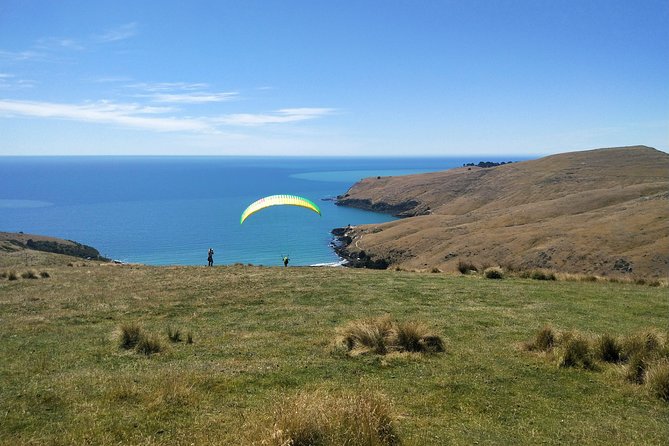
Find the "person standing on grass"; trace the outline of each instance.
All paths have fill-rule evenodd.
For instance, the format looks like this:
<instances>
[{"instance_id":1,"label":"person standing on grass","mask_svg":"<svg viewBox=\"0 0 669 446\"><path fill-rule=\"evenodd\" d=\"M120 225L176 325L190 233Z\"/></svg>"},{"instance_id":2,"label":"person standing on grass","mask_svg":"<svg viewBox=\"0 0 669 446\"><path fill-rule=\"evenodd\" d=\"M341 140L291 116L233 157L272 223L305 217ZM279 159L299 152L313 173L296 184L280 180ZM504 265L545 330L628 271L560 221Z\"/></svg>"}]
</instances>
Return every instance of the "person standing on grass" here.
<instances>
[{"instance_id":1,"label":"person standing on grass","mask_svg":"<svg viewBox=\"0 0 669 446\"><path fill-rule=\"evenodd\" d=\"M213 266L213 262L214 250L211 248L209 248L208 253L208 266Z\"/></svg>"},{"instance_id":2,"label":"person standing on grass","mask_svg":"<svg viewBox=\"0 0 669 446\"><path fill-rule=\"evenodd\" d=\"M289 258L288 255L284 256L283 259L284 267L287 267L289 262Z\"/></svg>"}]
</instances>

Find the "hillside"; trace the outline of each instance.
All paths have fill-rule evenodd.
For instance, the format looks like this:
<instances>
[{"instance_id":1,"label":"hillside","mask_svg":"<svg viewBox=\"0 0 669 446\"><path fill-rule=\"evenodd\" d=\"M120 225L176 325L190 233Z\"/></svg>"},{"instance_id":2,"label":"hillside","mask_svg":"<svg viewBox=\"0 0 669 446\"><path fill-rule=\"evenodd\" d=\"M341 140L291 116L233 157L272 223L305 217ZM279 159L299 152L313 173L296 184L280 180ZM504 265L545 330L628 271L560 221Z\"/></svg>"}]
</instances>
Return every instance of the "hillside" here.
<instances>
[{"instance_id":1,"label":"hillside","mask_svg":"<svg viewBox=\"0 0 669 446\"><path fill-rule=\"evenodd\" d=\"M17 280L2 274L6 269L0 267L1 379L0 445L150 444L155 445L279 445L274 415L298 395L378 395L385 398L402 445L486 444L537 445L665 444L669 434L669 405L655 396L648 387L625 379L629 365L598 362L594 371L558 366L558 352L541 354L525 351L520 347L547 323L559 331L577 330L594 343L598 336L608 333L625 340L638 333L655 333L664 346L669 308L665 288L606 282L543 281L513 278L489 280L477 275L436 274L337 268L271 268L246 266L186 267L156 267L80 261L71 266L34 266L37 278L22 278L27 268L16 264ZM445 340L445 353L346 354L337 343L339 331L351 322L385 315L400 321L417 321ZM161 346L159 353L147 354L120 347L121 327L137 324ZM182 342L169 340L169 331L181 330Z\"/></svg>"},{"instance_id":2,"label":"hillside","mask_svg":"<svg viewBox=\"0 0 669 446\"><path fill-rule=\"evenodd\" d=\"M92 259L104 261L109 260L99 255L99 251L92 247L74 241L40 235L8 232L0 232L0 254L0 266L10 266L14 264L26 263L30 264L37 263L43 264L49 258L51 264L63 264L79 259Z\"/></svg>"},{"instance_id":3,"label":"hillside","mask_svg":"<svg viewBox=\"0 0 669 446\"><path fill-rule=\"evenodd\" d=\"M395 177L368 178L357 183L344 195L339 197L337 204L396 214L406 218L385 224L354 227L346 235L351 242L341 253L355 260L363 252L364 263L411 269L439 268L443 270L455 270L460 260L478 265L501 265L518 269L546 268L567 272L607 275L626 274L647 277L667 277L669 270L669 155L646 146L635 146L559 154L536 160L509 164L492 168L464 167L441 172Z\"/></svg>"}]
</instances>

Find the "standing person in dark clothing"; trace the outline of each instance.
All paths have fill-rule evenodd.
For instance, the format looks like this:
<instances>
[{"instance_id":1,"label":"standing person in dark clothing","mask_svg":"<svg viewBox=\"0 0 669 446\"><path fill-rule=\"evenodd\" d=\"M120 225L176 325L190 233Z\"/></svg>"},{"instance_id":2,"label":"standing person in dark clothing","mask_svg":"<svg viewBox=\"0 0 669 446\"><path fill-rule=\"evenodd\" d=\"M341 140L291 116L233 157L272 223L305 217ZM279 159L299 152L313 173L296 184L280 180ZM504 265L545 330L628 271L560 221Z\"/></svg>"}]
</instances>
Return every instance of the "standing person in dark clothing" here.
<instances>
[{"instance_id":1,"label":"standing person in dark clothing","mask_svg":"<svg viewBox=\"0 0 669 446\"><path fill-rule=\"evenodd\" d=\"M286 256L283 256L283 259L284 267L287 267L289 262L289 258L287 254Z\"/></svg>"},{"instance_id":2,"label":"standing person in dark clothing","mask_svg":"<svg viewBox=\"0 0 669 446\"><path fill-rule=\"evenodd\" d=\"M213 262L214 250L211 248L209 248L208 253L208 266L213 266Z\"/></svg>"}]
</instances>

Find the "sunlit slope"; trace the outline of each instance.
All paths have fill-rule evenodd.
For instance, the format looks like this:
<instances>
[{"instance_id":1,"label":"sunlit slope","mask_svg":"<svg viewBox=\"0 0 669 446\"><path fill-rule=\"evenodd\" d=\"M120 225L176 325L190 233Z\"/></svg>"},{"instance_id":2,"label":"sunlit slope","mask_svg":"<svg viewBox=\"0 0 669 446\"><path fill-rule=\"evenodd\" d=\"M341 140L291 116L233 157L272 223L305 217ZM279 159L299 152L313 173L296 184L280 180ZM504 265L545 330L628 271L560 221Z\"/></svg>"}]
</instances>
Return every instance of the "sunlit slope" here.
<instances>
[{"instance_id":1,"label":"sunlit slope","mask_svg":"<svg viewBox=\"0 0 669 446\"><path fill-rule=\"evenodd\" d=\"M562 271L602 274L636 274L644 276L667 276L669 268L669 155L648 147L636 146L559 154L536 160L504 165L492 168L465 167L442 172L398 177L368 178L356 184L339 200L339 204L392 212L411 217L381 225L360 227L350 234L355 240L348 248L353 255L361 250L375 258L384 258L393 266L412 268L438 267L453 270L461 260L482 264L498 264L522 268L551 268Z\"/></svg>"}]
</instances>

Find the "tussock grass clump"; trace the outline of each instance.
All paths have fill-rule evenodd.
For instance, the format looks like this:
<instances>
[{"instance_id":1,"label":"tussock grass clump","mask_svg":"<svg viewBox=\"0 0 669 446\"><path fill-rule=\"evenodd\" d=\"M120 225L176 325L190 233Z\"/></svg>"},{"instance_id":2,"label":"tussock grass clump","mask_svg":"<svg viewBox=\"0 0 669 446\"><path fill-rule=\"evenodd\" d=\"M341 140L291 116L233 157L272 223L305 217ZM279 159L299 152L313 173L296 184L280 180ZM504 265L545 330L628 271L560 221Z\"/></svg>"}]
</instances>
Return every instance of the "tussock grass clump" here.
<instances>
[{"instance_id":1,"label":"tussock grass clump","mask_svg":"<svg viewBox=\"0 0 669 446\"><path fill-rule=\"evenodd\" d=\"M622 355L624 359L629 360L635 357L649 358L656 358L662 355L664 349L661 338L654 331L644 331L629 336L624 339L622 345Z\"/></svg>"},{"instance_id":2,"label":"tussock grass clump","mask_svg":"<svg viewBox=\"0 0 669 446\"><path fill-rule=\"evenodd\" d=\"M139 343L145 336L144 332L138 324L134 323L127 323L120 326L119 346L126 350L135 348Z\"/></svg>"},{"instance_id":3,"label":"tussock grass clump","mask_svg":"<svg viewBox=\"0 0 669 446\"><path fill-rule=\"evenodd\" d=\"M45 271L41 271L43 272L40 272L40 277L45 278L49 278L51 277L49 272Z\"/></svg>"},{"instance_id":4,"label":"tussock grass clump","mask_svg":"<svg viewBox=\"0 0 669 446\"><path fill-rule=\"evenodd\" d=\"M378 318L366 319L349 322L344 328L339 331L347 350L351 354L373 353L383 355L390 352L412 352L435 353L444 351L444 344L441 338L433 333L422 323L413 321L403 322L394 321L388 316Z\"/></svg>"},{"instance_id":5,"label":"tussock grass clump","mask_svg":"<svg viewBox=\"0 0 669 446\"><path fill-rule=\"evenodd\" d=\"M168 326L166 331L169 340L174 343L177 343L182 341L182 336L180 331L178 328L174 328L170 326Z\"/></svg>"},{"instance_id":6,"label":"tussock grass clump","mask_svg":"<svg viewBox=\"0 0 669 446\"><path fill-rule=\"evenodd\" d=\"M11 272L10 270L7 276L8 280L12 281L20 279L19 278L19 276L17 272L12 270Z\"/></svg>"},{"instance_id":7,"label":"tussock grass clump","mask_svg":"<svg viewBox=\"0 0 669 446\"><path fill-rule=\"evenodd\" d=\"M468 274L471 272L478 272L478 268L472 263L468 261L459 260L457 268L460 273L463 274Z\"/></svg>"},{"instance_id":8,"label":"tussock grass clump","mask_svg":"<svg viewBox=\"0 0 669 446\"><path fill-rule=\"evenodd\" d=\"M431 352L435 353L444 351L444 344L440 337L432 334L424 324L417 322L399 322L395 324L394 334L391 343L397 349L410 352Z\"/></svg>"},{"instance_id":9,"label":"tussock grass clump","mask_svg":"<svg viewBox=\"0 0 669 446\"><path fill-rule=\"evenodd\" d=\"M189 344L193 344L193 336L192 332L188 332L186 336L186 343Z\"/></svg>"},{"instance_id":10,"label":"tussock grass clump","mask_svg":"<svg viewBox=\"0 0 669 446\"><path fill-rule=\"evenodd\" d=\"M664 359L649 366L646 372L646 384L652 394L669 403L669 360Z\"/></svg>"},{"instance_id":11,"label":"tussock grass clump","mask_svg":"<svg viewBox=\"0 0 669 446\"><path fill-rule=\"evenodd\" d=\"M345 326L342 332L346 346L349 351L357 350L368 351L378 354L383 354L387 353L387 349L386 342L390 337L392 333L392 319L388 316L374 319L366 319L354 321Z\"/></svg>"},{"instance_id":12,"label":"tussock grass clump","mask_svg":"<svg viewBox=\"0 0 669 446\"><path fill-rule=\"evenodd\" d=\"M554 273L552 272L548 272L541 270L533 270L532 272L531 270L529 277L534 280L542 280L555 281L556 277Z\"/></svg>"},{"instance_id":13,"label":"tussock grass clump","mask_svg":"<svg viewBox=\"0 0 669 446\"><path fill-rule=\"evenodd\" d=\"M564 335L564 340L561 344L561 351L558 360L558 365L561 367L578 367L586 369L593 369L594 367L590 346L587 339L578 334L568 333Z\"/></svg>"},{"instance_id":14,"label":"tussock grass clump","mask_svg":"<svg viewBox=\"0 0 669 446\"><path fill-rule=\"evenodd\" d=\"M395 425L390 404L382 397L368 393L346 393L338 395L323 390L301 394L293 398L289 398L279 404L274 412L271 428L261 430L256 436L263 438L251 444L272 446L301 445L338 446L343 445L376 446L395 446L401 444Z\"/></svg>"},{"instance_id":15,"label":"tussock grass clump","mask_svg":"<svg viewBox=\"0 0 669 446\"><path fill-rule=\"evenodd\" d=\"M595 358L605 362L613 363L617 363L621 361L623 357L622 354L622 345L616 338L608 334L603 334L597 339L594 346L594 352Z\"/></svg>"},{"instance_id":16,"label":"tussock grass clump","mask_svg":"<svg viewBox=\"0 0 669 446\"><path fill-rule=\"evenodd\" d=\"M163 346L159 338L153 335L144 335L139 341L135 348L136 352L148 356L152 354L158 353L163 350Z\"/></svg>"},{"instance_id":17,"label":"tussock grass clump","mask_svg":"<svg viewBox=\"0 0 669 446\"><path fill-rule=\"evenodd\" d=\"M8 276L8 272L6 271L0 271L0 279L6 279Z\"/></svg>"},{"instance_id":18,"label":"tussock grass clump","mask_svg":"<svg viewBox=\"0 0 669 446\"><path fill-rule=\"evenodd\" d=\"M526 344L526 349L532 351L540 351L547 352L551 350L555 345L557 336L554 330L550 325L546 325L539 330L536 335L534 340Z\"/></svg>"},{"instance_id":19,"label":"tussock grass clump","mask_svg":"<svg viewBox=\"0 0 669 446\"><path fill-rule=\"evenodd\" d=\"M645 374L649 364L645 358L641 356L633 356L629 361L625 370L625 378L629 381L636 384L643 384Z\"/></svg>"},{"instance_id":20,"label":"tussock grass clump","mask_svg":"<svg viewBox=\"0 0 669 446\"><path fill-rule=\"evenodd\" d=\"M489 279L502 279L504 278L504 274L503 270L499 267L489 267L484 270L484 277L488 278Z\"/></svg>"},{"instance_id":21,"label":"tussock grass clump","mask_svg":"<svg viewBox=\"0 0 669 446\"><path fill-rule=\"evenodd\" d=\"M38 279L39 277L37 271L33 270L30 270L23 272L21 275L22 278L27 279Z\"/></svg>"}]
</instances>

